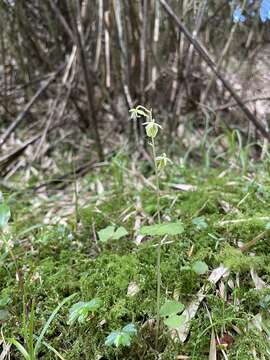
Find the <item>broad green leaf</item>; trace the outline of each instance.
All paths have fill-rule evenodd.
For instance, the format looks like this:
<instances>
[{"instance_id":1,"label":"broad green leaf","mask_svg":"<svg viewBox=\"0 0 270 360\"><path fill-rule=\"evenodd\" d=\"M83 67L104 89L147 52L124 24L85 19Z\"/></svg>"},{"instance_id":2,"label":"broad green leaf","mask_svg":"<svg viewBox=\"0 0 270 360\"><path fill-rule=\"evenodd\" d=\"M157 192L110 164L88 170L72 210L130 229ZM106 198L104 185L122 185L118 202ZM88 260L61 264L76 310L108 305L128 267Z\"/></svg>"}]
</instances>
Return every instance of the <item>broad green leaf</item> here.
<instances>
[{"instance_id":1,"label":"broad green leaf","mask_svg":"<svg viewBox=\"0 0 270 360\"><path fill-rule=\"evenodd\" d=\"M117 240L127 235L128 234L127 230L123 227L120 227L116 229L115 230L115 226L110 225L103 229L98 232L99 238L101 242L106 242L109 240Z\"/></svg>"},{"instance_id":2,"label":"broad green leaf","mask_svg":"<svg viewBox=\"0 0 270 360\"><path fill-rule=\"evenodd\" d=\"M184 306L182 303L172 300L168 300L161 306L160 311L160 316L164 317L173 315L178 313L184 310Z\"/></svg>"},{"instance_id":3,"label":"broad green leaf","mask_svg":"<svg viewBox=\"0 0 270 360\"><path fill-rule=\"evenodd\" d=\"M168 326L171 329L175 329L179 327L184 323L185 319L186 319L184 315L179 315L181 316L176 315L172 315L164 320L164 324Z\"/></svg>"},{"instance_id":4,"label":"broad green leaf","mask_svg":"<svg viewBox=\"0 0 270 360\"><path fill-rule=\"evenodd\" d=\"M155 236L174 235L178 235L183 233L184 229L183 224L180 222L170 222L172 223L167 223L159 224L144 226L141 228L140 233L143 235Z\"/></svg>"},{"instance_id":5,"label":"broad green leaf","mask_svg":"<svg viewBox=\"0 0 270 360\"><path fill-rule=\"evenodd\" d=\"M127 235L128 235L128 234L127 230L123 227L118 227L113 236L113 239L117 240Z\"/></svg>"},{"instance_id":6,"label":"broad green leaf","mask_svg":"<svg viewBox=\"0 0 270 360\"><path fill-rule=\"evenodd\" d=\"M198 218L194 218L192 221L192 223L198 228L196 229L202 230L207 228L208 226L208 225L204 217L196 217Z\"/></svg>"},{"instance_id":7,"label":"broad green leaf","mask_svg":"<svg viewBox=\"0 0 270 360\"><path fill-rule=\"evenodd\" d=\"M3 230L7 225L11 215L10 208L4 203L0 203L0 230Z\"/></svg>"},{"instance_id":8,"label":"broad green leaf","mask_svg":"<svg viewBox=\"0 0 270 360\"><path fill-rule=\"evenodd\" d=\"M114 231L115 227L113 226L107 226L107 227L99 231L98 232L99 238L101 242L106 242L110 239L111 239L114 233Z\"/></svg>"},{"instance_id":9,"label":"broad green leaf","mask_svg":"<svg viewBox=\"0 0 270 360\"><path fill-rule=\"evenodd\" d=\"M192 265L191 269L195 272L200 275L205 274L209 270L208 266L205 262L201 261L197 261Z\"/></svg>"},{"instance_id":10,"label":"broad green leaf","mask_svg":"<svg viewBox=\"0 0 270 360\"><path fill-rule=\"evenodd\" d=\"M89 314L89 313L93 313L99 309L102 304L101 300L97 298L95 298L88 302L79 302L75 304L70 308L69 313L68 323L69 325L73 324L77 319L79 323L81 323L85 322Z\"/></svg>"},{"instance_id":11,"label":"broad green leaf","mask_svg":"<svg viewBox=\"0 0 270 360\"><path fill-rule=\"evenodd\" d=\"M122 331L127 333L131 335L135 335L137 332L135 325L132 323L129 324L123 327Z\"/></svg>"}]
</instances>

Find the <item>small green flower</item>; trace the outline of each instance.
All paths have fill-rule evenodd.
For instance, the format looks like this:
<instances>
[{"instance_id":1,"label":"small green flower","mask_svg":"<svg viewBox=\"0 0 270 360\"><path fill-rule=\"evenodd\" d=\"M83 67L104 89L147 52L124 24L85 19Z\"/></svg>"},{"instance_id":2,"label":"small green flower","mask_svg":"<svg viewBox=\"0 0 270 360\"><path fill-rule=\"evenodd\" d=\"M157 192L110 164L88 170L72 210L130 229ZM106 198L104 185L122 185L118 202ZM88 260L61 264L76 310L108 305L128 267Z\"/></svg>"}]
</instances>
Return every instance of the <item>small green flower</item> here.
<instances>
[{"instance_id":1,"label":"small green flower","mask_svg":"<svg viewBox=\"0 0 270 360\"><path fill-rule=\"evenodd\" d=\"M161 154L163 155L157 157L156 159L159 171L160 170L161 170L165 168L168 163L172 163L172 161L167 157L166 153Z\"/></svg>"},{"instance_id":2,"label":"small green flower","mask_svg":"<svg viewBox=\"0 0 270 360\"><path fill-rule=\"evenodd\" d=\"M151 138L155 138L158 132L159 127L160 128L162 129L162 127L158 124L156 123L154 119L148 122L142 124L147 126L145 127L147 136Z\"/></svg>"},{"instance_id":3,"label":"small green flower","mask_svg":"<svg viewBox=\"0 0 270 360\"><path fill-rule=\"evenodd\" d=\"M147 118L151 118L151 114L152 114L151 110L149 110L144 107L140 105L135 108L130 109L129 111L131 114L130 118L134 120L142 116L143 116Z\"/></svg>"},{"instance_id":4,"label":"small green flower","mask_svg":"<svg viewBox=\"0 0 270 360\"><path fill-rule=\"evenodd\" d=\"M132 108L134 109L130 109L129 112L131 113L130 118L131 120L135 120L139 117L139 113L138 115L136 108Z\"/></svg>"}]
</instances>

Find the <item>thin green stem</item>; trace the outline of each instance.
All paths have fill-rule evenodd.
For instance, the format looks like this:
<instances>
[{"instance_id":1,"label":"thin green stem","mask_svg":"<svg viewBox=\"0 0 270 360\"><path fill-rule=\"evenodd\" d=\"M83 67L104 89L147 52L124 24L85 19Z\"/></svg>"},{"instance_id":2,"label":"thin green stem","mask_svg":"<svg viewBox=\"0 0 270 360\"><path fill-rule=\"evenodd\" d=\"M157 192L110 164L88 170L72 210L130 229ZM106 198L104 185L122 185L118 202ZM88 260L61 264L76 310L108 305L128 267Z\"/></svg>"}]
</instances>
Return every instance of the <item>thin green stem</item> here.
<instances>
[{"instance_id":1,"label":"thin green stem","mask_svg":"<svg viewBox=\"0 0 270 360\"><path fill-rule=\"evenodd\" d=\"M157 302L156 307L157 305L156 334L155 344L157 348L159 332L160 318L160 305L161 283L161 271L160 267L161 261L161 239L160 237L157 249L157 298ZM155 141L153 137L152 138L152 144L151 142L152 147L154 163L155 172L156 184L157 206L158 223L160 224L161 222L160 199L160 194L159 177L159 173L157 164L156 155Z\"/></svg>"}]
</instances>

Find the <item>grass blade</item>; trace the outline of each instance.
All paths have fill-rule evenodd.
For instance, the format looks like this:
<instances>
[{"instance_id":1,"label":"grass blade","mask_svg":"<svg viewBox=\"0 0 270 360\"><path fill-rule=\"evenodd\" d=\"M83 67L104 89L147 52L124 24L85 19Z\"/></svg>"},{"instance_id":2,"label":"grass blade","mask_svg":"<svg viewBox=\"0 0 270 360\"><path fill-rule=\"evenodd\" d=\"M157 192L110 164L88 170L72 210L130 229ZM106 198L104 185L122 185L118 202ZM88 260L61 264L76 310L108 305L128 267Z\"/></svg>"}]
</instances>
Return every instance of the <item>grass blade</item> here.
<instances>
[{"instance_id":1,"label":"grass blade","mask_svg":"<svg viewBox=\"0 0 270 360\"><path fill-rule=\"evenodd\" d=\"M66 360L58 351L49 344L47 342L43 341L42 340L42 344L55 354L56 356L62 360Z\"/></svg>"},{"instance_id":2,"label":"grass blade","mask_svg":"<svg viewBox=\"0 0 270 360\"><path fill-rule=\"evenodd\" d=\"M36 356L37 356L39 349L39 348L46 333L51 323L54 319L57 314L63 305L72 299L76 294L72 294L72 295L64 299L55 309L45 324L37 340L34 351L35 355Z\"/></svg>"},{"instance_id":3,"label":"grass blade","mask_svg":"<svg viewBox=\"0 0 270 360\"><path fill-rule=\"evenodd\" d=\"M23 356L25 360L33 360L35 359L31 359L31 358L27 351L26 350L16 339L13 338L9 340L9 343L14 345L17 349Z\"/></svg>"}]
</instances>

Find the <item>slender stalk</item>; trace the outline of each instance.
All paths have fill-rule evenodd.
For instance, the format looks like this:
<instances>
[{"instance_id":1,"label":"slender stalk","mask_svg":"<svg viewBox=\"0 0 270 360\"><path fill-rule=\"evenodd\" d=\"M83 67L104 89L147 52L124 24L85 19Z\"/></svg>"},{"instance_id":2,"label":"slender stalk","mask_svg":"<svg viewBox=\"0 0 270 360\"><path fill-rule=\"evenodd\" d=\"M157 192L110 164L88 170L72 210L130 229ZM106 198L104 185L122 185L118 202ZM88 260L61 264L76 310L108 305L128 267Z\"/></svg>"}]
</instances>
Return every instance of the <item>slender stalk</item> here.
<instances>
[{"instance_id":1,"label":"slender stalk","mask_svg":"<svg viewBox=\"0 0 270 360\"><path fill-rule=\"evenodd\" d=\"M156 187L156 195L157 209L158 223L160 226L161 222L160 189L160 180L159 176L160 174L160 170L165 167L167 162L170 161L164 152L161 156L157 156L156 152L155 137L157 136L159 128L162 128L155 120L152 115L152 109L149 110L140 104L139 106L130 110L132 119L143 116L148 120L142 125L145 125L146 134L151 140L150 144L152 148L153 156L153 160L155 173ZM161 286L161 250L162 240L160 236L158 243L157 252L157 264L156 268L157 274L157 290L156 305L157 309L156 326L156 331L155 346L157 349L159 333L160 317L160 308Z\"/></svg>"},{"instance_id":2,"label":"slender stalk","mask_svg":"<svg viewBox=\"0 0 270 360\"><path fill-rule=\"evenodd\" d=\"M155 345L157 348L159 332L160 318L160 305L161 283L161 271L160 267L161 261L161 239L160 237L157 249L157 296L156 301L157 315L156 332ZM154 164L155 172L156 185L157 209L158 223L160 224L161 222L160 205L160 194L159 177L159 173L157 163L157 158L156 154L155 141L153 137L151 139L151 143L152 147Z\"/></svg>"}]
</instances>

